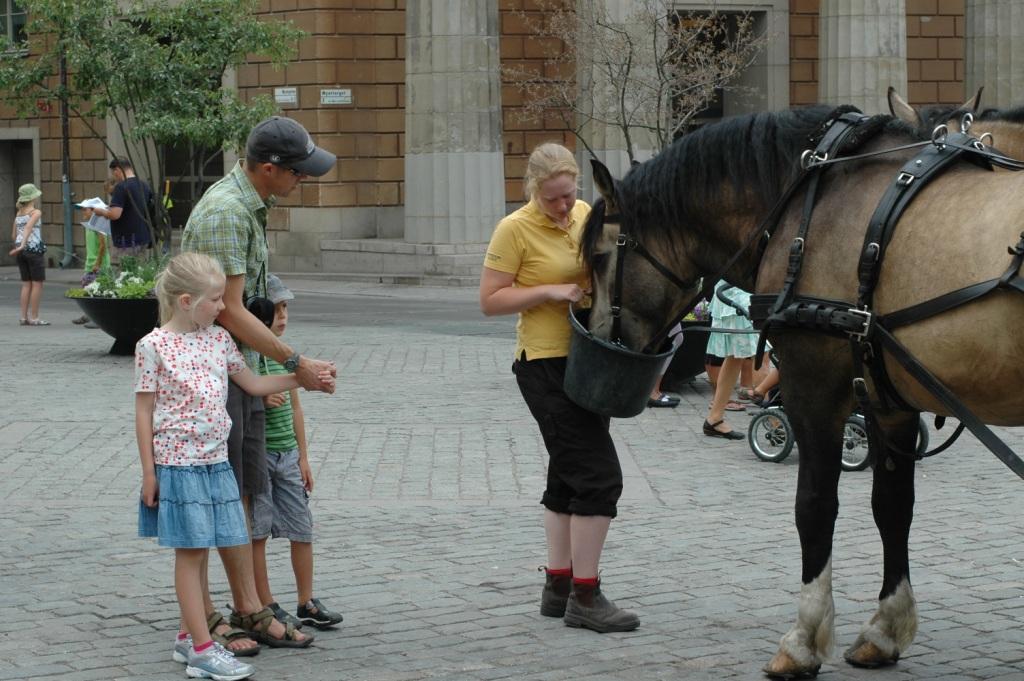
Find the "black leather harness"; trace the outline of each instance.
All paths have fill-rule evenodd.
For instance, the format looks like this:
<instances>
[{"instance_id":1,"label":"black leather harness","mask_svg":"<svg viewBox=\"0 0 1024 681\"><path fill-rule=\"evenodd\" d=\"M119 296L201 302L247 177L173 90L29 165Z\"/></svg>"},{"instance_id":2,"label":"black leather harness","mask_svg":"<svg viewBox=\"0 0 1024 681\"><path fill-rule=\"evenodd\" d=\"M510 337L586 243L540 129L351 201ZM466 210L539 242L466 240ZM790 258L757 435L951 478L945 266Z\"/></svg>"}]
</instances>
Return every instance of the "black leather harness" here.
<instances>
[{"instance_id":1,"label":"black leather harness","mask_svg":"<svg viewBox=\"0 0 1024 681\"><path fill-rule=\"evenodd\" d=\"M753 294L750 311L756 327L762 330L761 344L766 330L787 329L811 330L849 339L855 365L854 393L868 422L872 446L888 445L890 449L900 451L886 442L875 417L875 409L910 408L892 387L884 368L883 351L891 356L962 423L950 440L932 453L946 449L965 427L1016 473L1024 479L1024 462L908 351L892 334L893 330L955 308L1000 289L1024 292L1024 282L1018 273L1024 260L1024 233L1017 245L1009 247L1011 261L1003 276L953 291L904 309L881 316L873 312L873 297L886 250L904 210L927 183L962 159L989 170L995 165L1016 171L1024 168L1022 163L991 151L969 133L970 119L966 116L959 132L948 134L944 125L937 128L930 143L901 168L879 202L868 225L858 263L858 287L856 304L795 295L794 290L800 273L820 169L809 184L801 223L791 248L785 281L779 294ZM844 137L868 118L847 115L837 118L831 129L833 139ZM806 164L810 169L855 158L844 159L821 153L821 144ZM869 370L881 404L872 405L866 388L865 372Z\"/></svg>"}]
</instances>

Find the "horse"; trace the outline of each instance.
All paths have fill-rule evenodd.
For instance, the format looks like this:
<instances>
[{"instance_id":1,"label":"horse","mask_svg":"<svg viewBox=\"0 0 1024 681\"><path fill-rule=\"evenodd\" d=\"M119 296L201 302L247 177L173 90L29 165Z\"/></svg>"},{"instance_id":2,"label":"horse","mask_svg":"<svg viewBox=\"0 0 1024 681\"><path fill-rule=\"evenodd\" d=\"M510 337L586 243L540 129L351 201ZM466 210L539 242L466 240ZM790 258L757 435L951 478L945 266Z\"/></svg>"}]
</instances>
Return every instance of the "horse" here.
<instances>
[{"instance_id":1,"label":"horse","mask_svg":"<svg viewBox=\"0 0 1024 681\"><path fill-rule=\"evenodd\" d=\"M971 132L1004 155L1014 159L1024 159L1024 106L1005 110L990 108L979 111L983 88L979 88L974 96L958 106L928 105L916 108L906 102L893 87L889 87L887 97L890 111L893 116L918 129L923 134L930 133L936 126L945 125L955 128L961 125L964 114L972 114Z\"/></svg>"},{"instance_id":2,"label":"horse","mask_svg":"<svg viewBox=\"0 0 1024 681\"><path fill-rule=\"evenodd\" d=\"M694 281L720 271L753 237L800 171L799 159L830 114L830 107L815 106L783 112L750 114L709 125L681 137L663 151L616 181L602 163L593 160L595 184L600 192L581 237L581 258L591 271L593 299L588 330L605 341L619 327L617 342L640 353L684 310L686 300L698 290ZM800 452L795 508L802 558L801 585L796 620L763 670L769 677L790 679L816 676L835 639L831 552L836 519L844 420L854 407L855 365L848 340L801 329L769 329L765 332L780 360L782 388ZM875 310L881 315L1002 274L1008 267L1007 246L1017 243L1024 223L1024 174L988 172L968 163L958 163L927 185L902 214L882 263L874 298ZM916 635L918 616L909 571L908 542L914 503L914 449L920 412L948 415L950 411L886 352L881 359L897 399L882 400L871 375L865 384L884 440L873 472L871 509L883 544L883 574L877 608L843 656L854 666L877 667L895 664ZM998 290L974 302L897 329L893 334L913 355L987 424L1024 425L1024 296ZM877 131L857 148L858 159L834 165L822 172L795 293L840 301L856 300L858 258L868 221L881 196L916 149L864 156L929 138L915 126L885 115L871 118ZM808 188L795 190L766 246L748 248L723 275L728 283L761 294L781 291ZM642 246L675 281L648 260L625 250L616 325L612 310L619 235Z\"/></svg>"}]
</instances>

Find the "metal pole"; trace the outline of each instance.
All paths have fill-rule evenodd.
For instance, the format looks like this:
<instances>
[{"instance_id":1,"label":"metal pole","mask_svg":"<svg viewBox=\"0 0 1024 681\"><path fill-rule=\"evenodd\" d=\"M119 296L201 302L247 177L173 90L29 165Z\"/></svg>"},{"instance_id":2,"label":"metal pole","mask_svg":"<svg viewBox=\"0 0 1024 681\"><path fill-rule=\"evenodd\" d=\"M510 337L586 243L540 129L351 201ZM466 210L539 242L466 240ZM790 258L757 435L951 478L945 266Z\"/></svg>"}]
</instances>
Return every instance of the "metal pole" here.
<instances>
[{"instance_id":1,"label":"metal pole","mask_svg":"<svg viewBox=\"0 0 1024 681\"><path fill-rule=\"evenodd\" d=\"M68 83L66 59L62 49L59 65L59 73L61 90L60 103L60 109L62 142L62 189L64 232L64 256L60 263L60 268L68 268L74 262L72 223L72 198L70 172L69 125L69 117L67 95L67 87Z\"/></svg>"}]
</instances>

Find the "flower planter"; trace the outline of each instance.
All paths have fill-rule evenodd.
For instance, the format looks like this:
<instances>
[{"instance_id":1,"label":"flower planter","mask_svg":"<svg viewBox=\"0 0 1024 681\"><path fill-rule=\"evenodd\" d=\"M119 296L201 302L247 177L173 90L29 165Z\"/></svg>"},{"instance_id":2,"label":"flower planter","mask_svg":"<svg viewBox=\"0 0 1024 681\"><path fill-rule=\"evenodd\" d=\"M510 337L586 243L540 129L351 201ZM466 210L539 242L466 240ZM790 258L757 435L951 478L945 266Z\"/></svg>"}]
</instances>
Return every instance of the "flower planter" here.
<instances>
[{"instance_id":1,"label":"flower planter","mask_svg":"<svg viewBox=\"0 0 1024 681\"><path fill-rule=\"evenodd\" d=\"M98 297L73 298L83 312L102 330L115 339L108 353L118 355L133 355L137 342L159 324L158 302L155 298L125 299Z\"/></svg>"},{"instance_id":2,"label":"flower planter","mask_svg":"<svg viewBox=\"0 0 1024 681\"><path fill-rule=\"evenodd\" d=\"M676 352L668 369L662 379L662 390L670 392L677 392L681 390L697 376L704 372L704 358L709 335L708 331L687 331L691 327L709 327L709 321L683 321L684 340Z\"/></svg>"}]
</instances>

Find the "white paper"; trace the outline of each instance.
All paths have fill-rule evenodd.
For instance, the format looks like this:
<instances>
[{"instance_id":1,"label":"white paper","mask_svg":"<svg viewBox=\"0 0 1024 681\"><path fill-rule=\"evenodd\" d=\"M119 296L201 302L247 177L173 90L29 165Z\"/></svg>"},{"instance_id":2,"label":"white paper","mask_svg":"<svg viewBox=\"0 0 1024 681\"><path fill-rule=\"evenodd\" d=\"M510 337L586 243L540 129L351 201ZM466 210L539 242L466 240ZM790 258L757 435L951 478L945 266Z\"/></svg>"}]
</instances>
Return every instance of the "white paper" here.
<instances>
[{"instance_id":1,"label":"white paper","mask_svg":"<svg viewBox=\"0 0 1024 681\"><path fill-rule=\"evenodd\" d=\"M94 197L81 202L76 204L75 205L81 208L101 208L105 209L109 206L99 197Z\"/></svg>"},{"instance_id":2,"label":"white paper","mask_svg":"<svg viewBox=\"0 0 1024 681\"><path fill-rule=\"evenodd\" d=\"M89 220L80 223L84 228L93 230L110 237L111 235L111 227L109 218L102 217L94 213Z\"/></svg>"}]
</instances>

